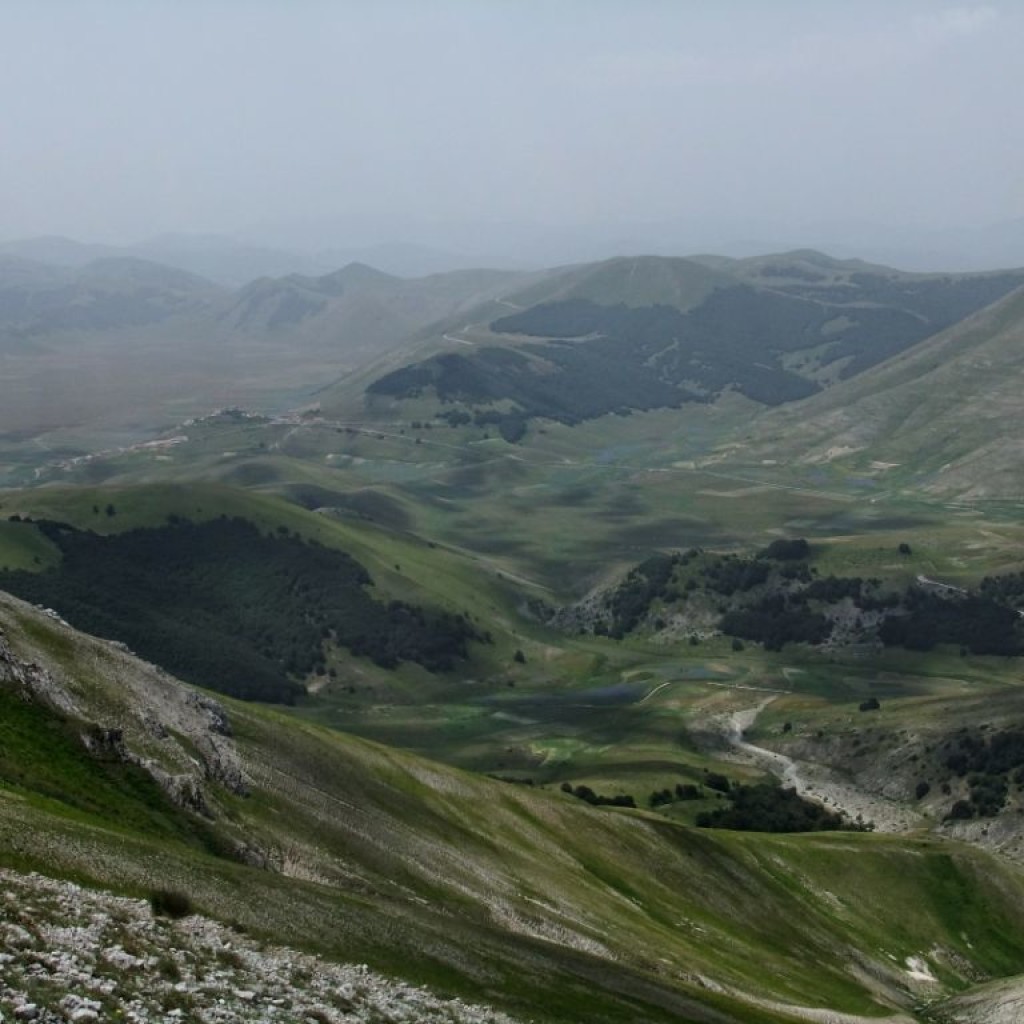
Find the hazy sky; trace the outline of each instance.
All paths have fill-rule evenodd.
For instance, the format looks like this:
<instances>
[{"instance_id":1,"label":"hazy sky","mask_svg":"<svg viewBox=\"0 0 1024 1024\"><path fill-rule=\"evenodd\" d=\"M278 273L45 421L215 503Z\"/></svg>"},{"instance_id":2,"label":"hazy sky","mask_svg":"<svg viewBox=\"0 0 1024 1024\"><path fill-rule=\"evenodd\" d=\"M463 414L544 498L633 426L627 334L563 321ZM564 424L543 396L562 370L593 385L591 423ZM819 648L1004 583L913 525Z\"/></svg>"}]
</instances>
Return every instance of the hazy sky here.
<instances>
[{"instance_id":1,"label":"hazy sky","mask_svg":"<svg viewBox=\"0 0 1024 1024\"><path fill-rule=\"evenodd\" d=\"M92 240L125 241L164 231L230 232L262 224L354 219L379 227L381 238L402 235L402 224L450 221L608 224L674 220L801 224L853 221L931 225L979 224L1024 216L1024 2L919 0L450 0L0 0L0 239L54 233Z\"/></svg>"}]
</instances>

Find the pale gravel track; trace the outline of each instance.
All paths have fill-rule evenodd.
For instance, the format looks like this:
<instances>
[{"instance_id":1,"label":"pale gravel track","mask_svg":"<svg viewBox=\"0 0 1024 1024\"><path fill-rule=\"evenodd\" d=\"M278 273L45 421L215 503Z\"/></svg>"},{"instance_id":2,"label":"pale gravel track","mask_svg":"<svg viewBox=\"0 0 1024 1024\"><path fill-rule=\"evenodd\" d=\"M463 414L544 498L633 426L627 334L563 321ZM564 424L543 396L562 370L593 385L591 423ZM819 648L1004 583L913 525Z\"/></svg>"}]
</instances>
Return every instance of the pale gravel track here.
<instances>
[{"instance_id":1,"label":"pale gravel track","mask_svg":"<svg viewBox=\"0 0 1024 1024\"><path fill-rule=\"evenodd\" d=\"M776 697L771 696L754 705L716 718L716 724L737 760L754 765L777 777L783 786L794 788L801 796L815 800L855 821L873 822L877 832L905 833L919 830L924 824L917 816L897 802L864 791L827 766L809 761L797 761L786 755L748 742L744 737L745 732L754 725L758 716Z\"/></svg>"}]
</instances>

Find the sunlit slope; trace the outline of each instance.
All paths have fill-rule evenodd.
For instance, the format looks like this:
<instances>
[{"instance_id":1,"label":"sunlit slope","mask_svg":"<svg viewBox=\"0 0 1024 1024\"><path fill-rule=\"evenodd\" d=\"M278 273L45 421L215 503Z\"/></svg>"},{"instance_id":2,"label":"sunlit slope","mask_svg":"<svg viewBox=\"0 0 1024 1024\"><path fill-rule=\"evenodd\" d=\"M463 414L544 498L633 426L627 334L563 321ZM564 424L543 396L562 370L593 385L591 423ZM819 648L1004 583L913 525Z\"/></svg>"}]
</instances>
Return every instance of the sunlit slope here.
<instances>
[{"instance_id":1,"label":"sunlit slope","mask_svg":"<svg viewBox=\"0 0 1024 1024\"><path fill-rule=\"evenodd\" d=\"M535 1020L642 1020L787 1021L800 1005L911 1020L918 1000L959 991L978 978L1007 976L1024 968L1024 886L1019 875L973 850L952 844L852 835L770 837L695 831L646 813L589 808L560 792L536 791L474 776L248 705L211 703L122 651L76 633L7 597L0 606L3 634L0 695L9 711L0 720L0 858L10 865L62 872L138 892L159 884L188 891L200 908L263 935L328 952L492 1001Z\"/></svg>"},{"instance_id":2,"label":"sunlit slope","mask_svg":"<svg viewBox=\"0 0 1024 1024\"><path fill-rule=\"evenodd\" d=\"M587 299L607 305L623 304L636 307L660 304L685 309L697 304L717 287L724 287L734 283L730 275L691 259L648 256L622 257L554 272L545 280L513 292L507 298L507 303L522 309L543 302L553 302L571 299Z\"/></svg>"},{"instance_id":3,"label":"sunlit slope","mask_svg":"<svg viewBox=\"0 0 1024 1024\"><path fill-rule=\"evenodd\" d=\"M798 465L823 465L875 475L881 485L911 486L931 495L969 498L1015 497L1020 494L1024 468L1024 292L1016 291L1003 301L859 377L788 410L779 410L762 421L760 436L750 452Z\"/></svg>"}]
</instances>

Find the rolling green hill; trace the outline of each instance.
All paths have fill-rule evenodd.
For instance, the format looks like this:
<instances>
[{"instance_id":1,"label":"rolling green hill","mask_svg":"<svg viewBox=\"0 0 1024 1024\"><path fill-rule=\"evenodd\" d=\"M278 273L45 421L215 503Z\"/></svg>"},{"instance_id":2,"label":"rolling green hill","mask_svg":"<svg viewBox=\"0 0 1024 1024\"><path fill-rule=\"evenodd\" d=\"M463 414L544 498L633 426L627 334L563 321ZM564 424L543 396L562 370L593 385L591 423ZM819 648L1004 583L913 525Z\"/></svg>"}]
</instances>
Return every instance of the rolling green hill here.
<instances>
[{"instance_id":1,"label":"rolling green hill","mask_svg":"<svg viewBox=\"0 0 1024 1024\"><path fill-rule=\"evenodd\" d=\"M139 895L161 887L186 893L196 908L261 938L294 945L494 1005L532 1021L630 1021L786 1022L814 1013L847 1013L849 1019L932 1020L925 1007L986 980L1016 974L1024 968L1024 940L1016 924L1024 907L1024 882L1016 871L957 843L846 834L774 836L698 831L643 811L593 808L568 795L485 779L248 705L216 703L110 645L78 634L17 601L0 598L0 807L0 863L57 874Z\"/></svg>"},{"instance_id":2,"label":"rolling green hill","mask_svg":"<svg viewBox=\"0 0 1024 1024\"><path fill-rule=\"evenodd\" d=\"M305 691L297 680L326 675L333 652L338 646L390 670L410 661L432 672L449 672L467 659L469 642L485 640L466 617L395 600L386 603L371 596L372 579L364 566L343 552L287 533L286 527L265 536L252 521L225 517L198 523L176 517L170 523L105 536L52 521L37 523L39 532L60 550L60 562L43 570L0 572L0 586L43 606L52 607L81 628L125 642L145 656L195 683L240 697L290 703Z\"/></svg>"},{"instance_id":3,"label":"rolling green hill","mask_svg":"<svg viewBox=\"0 0 1024 1024\"><path fill-rule=\"evenodd\" d=\"M11 590L41 605L52 607L74 624L125 643L162 666L212 689L254 699L293 702L297 696L351 676L354 661L359 674L395 690L394 669L418 697L451 687L466 672L490 675L510 658L514 645L508 620L517 593L469 557L366 515L374 503L361 506L356 491L351 515L327 515L286 499L231 487L198 484L107 489L43 489L5 495L6 521L0 525L0 575ZM317 499L341 501L345 494L320 491ZM296 496L309 501L312 490L299 488Z\"/></svg>"},{"instance_id":4,"label":"rolling green hill","mask_svg":"<svg viewBox=\"0 0 1024 1024\"><path fill-rule=\"evenodd\" d=\"M707 266L695 259L645 256L633 257L620 257L597 263L549 272L544 279L528 287L515 289L506 299L506 307L524 310L537 305L578 300L587 300L604 305L622 304L638 308L655 305L665 305L682 310L696 306L715 290L735 283L730 274Z\"/></svg>"}]
</instances>

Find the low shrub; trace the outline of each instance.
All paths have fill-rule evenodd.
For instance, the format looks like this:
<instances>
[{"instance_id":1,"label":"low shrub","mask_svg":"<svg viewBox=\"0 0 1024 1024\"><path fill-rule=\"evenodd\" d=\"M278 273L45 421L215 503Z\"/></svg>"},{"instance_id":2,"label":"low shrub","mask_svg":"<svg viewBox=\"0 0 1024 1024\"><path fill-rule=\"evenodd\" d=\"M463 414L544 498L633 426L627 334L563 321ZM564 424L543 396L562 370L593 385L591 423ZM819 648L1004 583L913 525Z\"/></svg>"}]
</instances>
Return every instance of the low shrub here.
<instances>
[{"instance_id":1,"label":"low shrub","mask_svg":"<svg viewBox=\"0 0 1024 1024\"><path fill-rule=\"evenodd\" d=\"M192 915L194 911L190 898L186 895L178 891L163 889L153 890L150 896L150 903L153 915L159 917L169 917L175 919L180 919Z\"/></svg>"}]
</instances>

